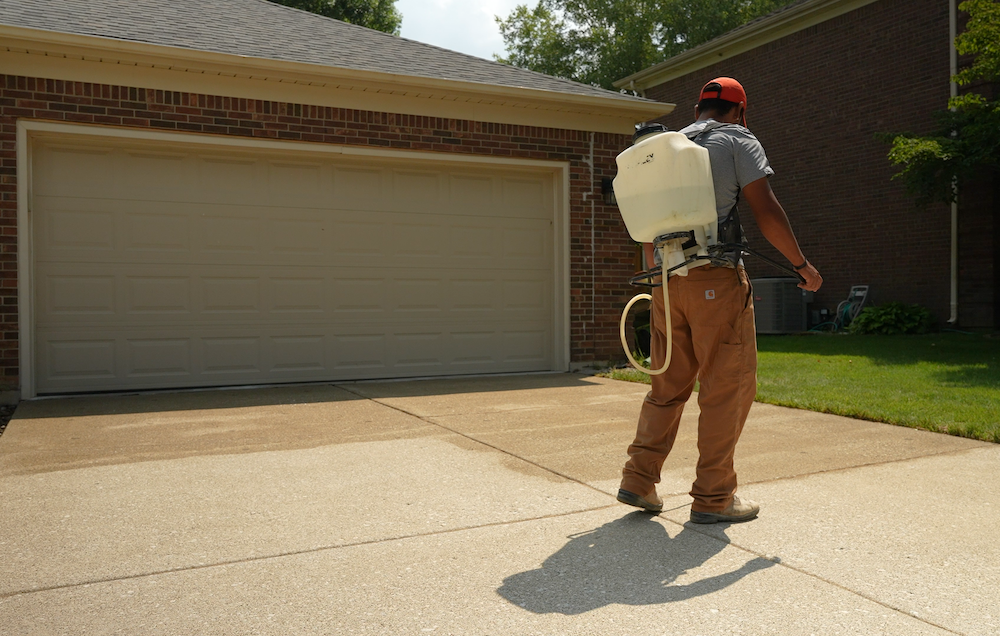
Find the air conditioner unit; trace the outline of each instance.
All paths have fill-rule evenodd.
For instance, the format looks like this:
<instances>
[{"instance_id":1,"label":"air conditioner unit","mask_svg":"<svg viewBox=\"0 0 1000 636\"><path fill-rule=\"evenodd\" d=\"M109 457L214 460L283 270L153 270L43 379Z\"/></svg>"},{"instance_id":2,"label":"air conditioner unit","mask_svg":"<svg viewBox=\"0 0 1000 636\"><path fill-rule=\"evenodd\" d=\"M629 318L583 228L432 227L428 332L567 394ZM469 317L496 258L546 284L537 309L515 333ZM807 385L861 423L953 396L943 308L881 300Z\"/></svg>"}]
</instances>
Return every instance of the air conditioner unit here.
<instances>
[{"instance_id":1,"label":"air conditioner unit","mask_svg":"<svg viewBox=\"0 0 1000 636\"><path fill-rule=\"evenodd\" d=\"M813 293L798 288L799 279L787 277L754 278L751 282L753 287L756 328L757 334L783 334L807 331L807 304L813 300Z\"/></svg>"}]
</instances>

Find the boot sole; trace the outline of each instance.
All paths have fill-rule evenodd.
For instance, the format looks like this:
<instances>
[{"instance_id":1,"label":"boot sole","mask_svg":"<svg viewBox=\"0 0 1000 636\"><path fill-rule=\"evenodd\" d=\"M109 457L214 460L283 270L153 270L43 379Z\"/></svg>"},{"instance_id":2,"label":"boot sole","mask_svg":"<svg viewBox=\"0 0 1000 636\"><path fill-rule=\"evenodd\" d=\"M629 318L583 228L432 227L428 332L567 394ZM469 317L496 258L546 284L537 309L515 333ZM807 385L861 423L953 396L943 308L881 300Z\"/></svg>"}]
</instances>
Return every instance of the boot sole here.
<instances>
[{"instance_id":1,"label":"boot sole","mask_svg":"<svg viewBox=\"0 0 1000 636\"><path fill-rule=\"evenodd\" d=\"M620 489L617 496L617 500L622 503L639 508L651 513L658 513L662 511L662 504L658 505L652 504L636 494Z\"/></svg>"},{"instance_id":2,"label":"boot sole","mask_svg":"<svg viewBox=\"0 0 1000 636\"><path fill-rule=\"evenodd\" d=\"M712 513L692 511L690 517L690 522L701 524L726 523L738 523L752 520L757 517L759 510L754 511L740 515L725 515L718 513Z\"/></svg>"}]
</instances>

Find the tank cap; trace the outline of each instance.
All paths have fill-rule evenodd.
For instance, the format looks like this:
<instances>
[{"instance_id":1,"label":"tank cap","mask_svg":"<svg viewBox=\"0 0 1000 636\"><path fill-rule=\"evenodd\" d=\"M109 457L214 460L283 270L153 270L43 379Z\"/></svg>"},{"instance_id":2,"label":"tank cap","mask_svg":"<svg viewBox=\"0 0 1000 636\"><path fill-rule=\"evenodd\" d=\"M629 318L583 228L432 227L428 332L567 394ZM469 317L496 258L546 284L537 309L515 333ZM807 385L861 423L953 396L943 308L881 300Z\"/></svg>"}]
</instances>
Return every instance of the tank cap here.
<instances>
[{"instance_id":1,"label":"tank cap","mask_svg":"<svg viewBox=\"0 0 1000 636\"><path fill-rule=\"evenodd\" d=\"M643 126L637 129L634 134L632 140L633 145L643 138L652 135L668 132L668 128L662 124L658 123L654 123Z\"/></svg>"}]
</instances>

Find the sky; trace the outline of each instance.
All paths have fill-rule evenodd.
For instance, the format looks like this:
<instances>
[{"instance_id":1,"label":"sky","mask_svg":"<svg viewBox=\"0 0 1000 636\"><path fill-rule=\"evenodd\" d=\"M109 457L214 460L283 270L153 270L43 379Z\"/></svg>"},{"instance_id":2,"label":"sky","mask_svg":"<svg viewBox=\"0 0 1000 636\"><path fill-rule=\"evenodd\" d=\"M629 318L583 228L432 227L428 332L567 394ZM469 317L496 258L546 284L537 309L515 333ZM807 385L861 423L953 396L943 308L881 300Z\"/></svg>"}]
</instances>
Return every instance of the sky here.
<instances>
[{"instance_id":1,"label":"sky","mask_svg":"<svg viewBox=\"0 0 1000 636\"><path fill-rule=\"evenodd\" d=\"M505 49L494 16L507 17L518 4L536 5L537 0L397 0L395 6L403 15L401 36L410 39L487 59L493 59L493 54L505 55Z\"/></svg>"}]
</instances>

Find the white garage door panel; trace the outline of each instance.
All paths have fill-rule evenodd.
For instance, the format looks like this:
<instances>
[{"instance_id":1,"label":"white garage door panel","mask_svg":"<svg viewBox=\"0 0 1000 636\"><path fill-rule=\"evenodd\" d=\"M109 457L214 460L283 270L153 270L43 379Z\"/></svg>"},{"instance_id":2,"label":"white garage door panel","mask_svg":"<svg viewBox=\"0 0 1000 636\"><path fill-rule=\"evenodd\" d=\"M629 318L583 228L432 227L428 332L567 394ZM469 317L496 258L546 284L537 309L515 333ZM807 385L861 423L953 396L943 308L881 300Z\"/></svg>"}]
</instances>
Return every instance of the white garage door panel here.
<instances>
[{"instance_id":1,"label":"white garage door panel","mask_svg":"<svg viewBox=\"0 0 1000 636\"><path fill-rule=\"evenodd\" d=\"M325 334L315 330L270 328L280 335L260 336L260 328L237 327L209 330L194 338L168 337L129 331L108 338L81 336L79 331L48 330L39 335L45 347L38 353L44 374L38 381L50 391L78 391L83 384L90 390L113 390L122 386L123 379L140 385L152 380L158 388L316 380L316 376L357 379L445 373L478 373L484 370L513 372L536 369L549 361L545 352L551 343L548 333L529 324L519 326L485 323L467 331L457 324L438 325L424 330L377 331L366 325L345 326L340 333Z\"/></svg>"},{"instance_id":2,"label":"white garage door panel","mask_svg":"<svg viewBox=\"0 0 1000 636\"><path fill-rule=\"evenodd\" d=\"M122 263L171 263L322 266L379 268L422 267L552 270L552 228L550 219L432 214L409 215L400 213L257 207L35 196L35 208L45 214L36 216L36 257L40 262L67 261ZM481 209L469 209L469 214L484 214Z\"/></svg>"},{"instance_id":3,"label":"white garage door panel","mask_svg":"<svg viewBox=\"0 0 1000 636\"><path fill-rule=\"evenodd\" d=\"M162 145L149 148L59 140L33 146L34 310L37 389L40 393L537 370L554 367L554 181L551 172L495 168L438 168L338 157L321 161L260 151L228 153Z\"/></svg>"},{"instance_id":4,"label":"white garage door panel","mask_svg":"<svg viewBox=\"0 0 1000 636\"><path fill-rule=\"evenodd\" d=\"M76 138L70 145L47 141L33 145L35 164L45 170L33 183L34 195L177 203L215 203L228 206L266 206L326 209L356 209L364 211L396 211L411 214L444 212L467 215L470 198L476 201L477 208L493 208L492 212L507 217L551 219L555 194L551 182L551 174L495 168L461 167L431 170L407 168L402 160L377 162L355 156L334 161L300 161L263 151L239 151L226 154L180 148L174 152L152 152L128 147L124 141L112 145Z\"/></svg>"},{"instance_id":5,"label":"white garage door panel","mask_svg":"<svg viewBox=\"0 0 1000 636\"><path fill-rule=\"evenodd\" d=\"M510 272L477 271L461 272L432 268L400 272L396 278L383 267L381 275L344 268L309 268L269 267L267 275L255 275L245 266L214 266L212 275L204 274L202 265L171 266L169 274L156 265L74 265L71 270L61 263L44 263L37 265L36 323L40 329L70 323L74 326L163 328L219 324L316 324L345 323L355 320L368 324L383 322L387 324L481 320L519 321L542 320L552 312L552 284L517 270Z\"/></svg>"}]
</instances>

